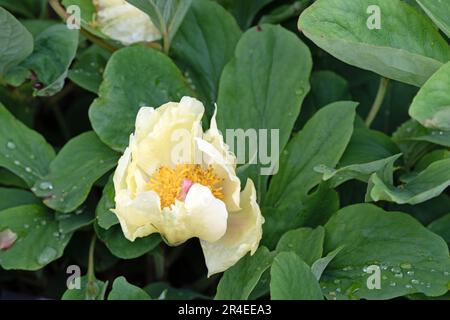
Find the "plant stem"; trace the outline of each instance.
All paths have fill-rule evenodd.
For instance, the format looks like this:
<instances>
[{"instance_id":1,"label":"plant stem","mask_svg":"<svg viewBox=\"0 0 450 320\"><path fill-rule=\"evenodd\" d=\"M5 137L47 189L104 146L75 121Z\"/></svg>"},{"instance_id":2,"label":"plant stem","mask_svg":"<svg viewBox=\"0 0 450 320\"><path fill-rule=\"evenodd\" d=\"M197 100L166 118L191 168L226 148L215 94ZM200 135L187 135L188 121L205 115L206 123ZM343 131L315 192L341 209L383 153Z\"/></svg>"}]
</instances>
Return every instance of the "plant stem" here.
<instances>
[{"instance_id":1,"label":"plant stem","mask_svg":"<svg viewBox=\"0 0 450 320\"><path fill-rule=\"evenodd\" d=\"M95 276L94 259L94 255L96 239L95 233L92 237L89 248L88 259L87 283L86 292L87 297L92 299L93 297L94 299L97 294L95 284Z\"/></svg>"},{"instance_id":2,"label":"plant stem","mask_svg":"<svg viewBox=\"0 0 450 320\"><path fill-rule=\"evenodd\" d=\"M370 126L376 117L382 105L387 91L388 85L390 80L387 78L381 77L380 82L377 94L373 104L367 117L365 122L368 128Z\"/></svg>"},{"instance_id":3,"label":"plant stem","mask_svg":"<svg viewBox=\"0 0 450 320\"><path fill-rule=\"evenodd\" d=\"M83 28L81 28L80 32L90 41L105 49L110 52L113 52L117 49L100 38L94 35L93 35ZM65 22L69 16L65 10L61 5L58 0L48 0L49 4L58 16Z\"/></svg>"}]
</instances>

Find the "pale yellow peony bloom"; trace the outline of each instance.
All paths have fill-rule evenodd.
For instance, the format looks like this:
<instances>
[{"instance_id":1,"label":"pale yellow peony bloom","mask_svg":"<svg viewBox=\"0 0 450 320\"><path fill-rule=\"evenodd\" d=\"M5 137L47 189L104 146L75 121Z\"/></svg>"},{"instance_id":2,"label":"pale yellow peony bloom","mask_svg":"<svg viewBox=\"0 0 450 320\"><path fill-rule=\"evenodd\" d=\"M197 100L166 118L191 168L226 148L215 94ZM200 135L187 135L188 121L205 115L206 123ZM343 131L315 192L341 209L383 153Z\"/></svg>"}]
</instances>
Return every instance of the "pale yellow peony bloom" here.
<instances>
[{"instance_id":1,"label":"pale yellow peony bloom","mask_svg":"<svg viewBox=\"0 0 450 320\"><path fill-rule=\"evenodd\" d=\"M214 114L210 129L204 133L201 124L204 108L203 104L194 98L183 97L179 103L168 103L158 108L142 107L137 115L135 133L131 135L129 145L120 160L114 175L115 197L116 208L112 211L117 215L126 238L132 241L139 237L144 237L158 232L170 246L180 244L193 237L199 237L208 270L208 276L226 270L249 252L253 254L256 250L261 239L264 220L256 200L256 192L253 182L248 178L244 191L240 192L240 181L235 172L236 158L229 150L217 128Z\"/></svg>"},{"instance_id":2,"label":"pale yellow peony bloom","mask_svg":"<svg viewBox=\"0 0 450 320\"><path fill-rule=\"evenodd\" d=\"M161 39L161 35L159 31L154 25L148 15L125 1L126 0L92 0L97 9L97 17L96 22L103 33L112 39L119 41L124 45L128 45L139 42L149 42Z\"/></svg>"}]
</instances>

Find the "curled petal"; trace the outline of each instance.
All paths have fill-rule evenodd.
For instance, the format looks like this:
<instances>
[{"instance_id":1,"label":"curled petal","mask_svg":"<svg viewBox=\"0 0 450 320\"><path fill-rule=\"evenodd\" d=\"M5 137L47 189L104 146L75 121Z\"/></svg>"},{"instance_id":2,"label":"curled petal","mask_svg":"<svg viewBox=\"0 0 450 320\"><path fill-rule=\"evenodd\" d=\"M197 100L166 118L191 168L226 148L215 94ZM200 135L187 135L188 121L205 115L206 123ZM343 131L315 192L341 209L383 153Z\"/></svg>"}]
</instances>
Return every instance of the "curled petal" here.
<instances>
[{"instance_id":1,"label":"curled petal","mask_svg":"<svg viewBox=\"0 0 450 320\"><path fill-rule=\"evenodd\" d=\"M224 203L213 196L209 188L198 184L193 184L189 190L184 203L178 201L169 211L164 212L164 224L160 230L167 242L172 245L180 244L191 238L196 237L202 240L215 241L219 239L225 234L227 226L227 220L228 214Z\"/></svg>"},{"instance_id":2,"label":"curled petal","mask_svg":"<svg viewBox=\"0 0 450 320\"><path fill-rule=\"evenodd\" d=\"M228 219L227 230L225 234L222 238L215 242L201 241L201 245L203 250L208 271L208 276L224 271L233 265L249 252L253 254L257 249L262 236L262 226L264 219L261 213L258 205L256 201L256 191L252 180L248 179L244 191L242 192L240 201L242 209L239 211L230 213Z\"/></svg>"},{"instance_id":3,"label":"curled petal","mask_svg":"<svg viewBox=\"0 0 450 320\"><path fill-rule=\"evenodd\" d=\"M161 212L159 195L152 191L139 193L135 198L131 198L128 191L122 190L118 193L116 192L115 200L116 204L116 208L112 210L116 215L120 223L123 233L128 240L133 241L137 238L146 236L159 231L156 226L161 225Z\"/></svg>"}]
</instances>

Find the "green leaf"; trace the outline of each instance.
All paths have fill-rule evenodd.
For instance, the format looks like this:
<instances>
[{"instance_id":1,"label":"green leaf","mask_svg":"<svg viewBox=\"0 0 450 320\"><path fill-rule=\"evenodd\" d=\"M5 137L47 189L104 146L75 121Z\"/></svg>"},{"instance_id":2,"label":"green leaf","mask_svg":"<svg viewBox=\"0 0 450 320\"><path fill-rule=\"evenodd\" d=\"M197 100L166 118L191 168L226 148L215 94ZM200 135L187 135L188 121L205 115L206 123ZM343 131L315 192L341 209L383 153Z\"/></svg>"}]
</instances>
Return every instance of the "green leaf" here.
<instances>
[{"instance_id":1,"label":"green leaf","mask_svg":"<svg viewBox=\"0 0 450 320\"><path fill-rule=\"evenodd\" d=\"M113 255L122 259L133 259L141 256L155 248L161 241L161 237L157 234L153 234L149 236L143 238L139 238L132 242L125 238L122 231L120 225L115 225L106 230L102 228L95 224L95 229L97 234L100 239L107 247Z\"/></svg>"},{"instance_id":2,"label":"green leaf","mask_svg":"<svg viewBox=\"0 0 450 320\"><path fill-rule=\"evenodd\" d=\"M336 187L350 180L355 179L364 182L368 182L370 178L373 174L377 172L382 171L388 166L392 167L394 162L401 157L401 153L390 157L366 163L356 164L350 165L336 169L321 165L315 167L315 171L323 174L323 181L331 180L331 187L335 188Z\"/></svg>"},{"instance_id":3,"label":"green leaf","mask_svg":"<svg viewBox=\"0 0 450 320\"><path fill-rule=\"evenodd\" d=\"M347 166L355 164L372 162L393 156L401 152L400 150L396 145L388 136L381 132L364 128L355 128L350 141L343 155L339 162L339 167Z\"/></svg>"},{"instance_id":4,"label":"green leaf","mask_svg":"<svg viewBox=\"0 0 450 320\"><path fill-rule=\"evenodd\" d=\"M310 89L309 80L312 64L310 51L296 35L279 26L264 25L260 27L249 30L241 38L236 48L235 57L228 63L223 72L220 82L218 102L218 126L224 133L226 129L249 129L256 130L256 134L261 136L259 129L268 130L265 143L270 139L273 130L279 130L279 151L283 149L289 138L303 100ZM263 195L267 187L268 174L276 169L276 164L265 164L259 163L250 165L249 174L255 182L259 195ZM256 156L248 149L245 161L250 162ZM263 176L261 169L268 172Z\"/></svg>"},{"instance_id":5,"label":"green leaf","mask_svg":"<svg viewBox=\"0 0 450 320\"><path fill-rule=\"evenodd\" d=\"M15 17L2 7L0 7L0 24L2 27L2 31L0 34L0 75L4 75L9 69L16 66L32 53L33 49L33 38L31 34Z\"/></svg>"},{"instance_id":6,"label":"green leaf","mask_svg":"<svg viewBox=\"0 0 450 320\"><path fill-rule=\"evenodd\" d=\"M310 119L301 132L294 136L280 156L280 166L279 171L272 179L266 199L265 204L277 206L283 203L295 203L306 196L311 189L320 183L321 179L321 175L314 171L314 167L321 164L329 166L335 166L344 152L353 132L353 124L355 116L355 110L357 103L346 101L329 104L317 112L311 120Z\"/></svg>"},{"instance_id":7,"label":"green leaf","mask_svg":"<svg viewBox=\"0 0 450 320\"><path fill-rule=\"evenodd\" d=\"M106 290L108 283L94 278L92 282L88 283L88 276L82 276L80 279L80 288L67 289L61 298L63 300L103 300L105 295Z\"/></svg>"},{"instance_id":8,"label":"green leaf","mask_svg":"<svg viewBox=\"0 0 450 320\"><path fill-rule=\"evenodd\" d=\"M450 247L450 214L448 214L432 222L428 227L429 229L443 238L447 243Z\"/></svg>"},{"instance_id":9,"label":"green leaf","mask_svg":"<svg viewBox=\"0 0 450 320\"><path fill-rule=\"evenodd\" d=\"M418 161L415 167L415 172L419 172L425 170L428 166L434 162L450 158L450 150L442 149L438 149L440 150L435 150L429 153L422 158Z\"/></svg>"},{"instance_id":10,"label":"green leaf","mask_svg":"<svg viewBox=\"0 0 450 320\"><path fill-rule=\"evenodd\" d=\"M271 265L274 255L266 247L260 247L252 256L248 254L224 273L218 285L215 300L246 300L256 286L261 276Z\"/></svg>"},{"instance_id":11,"label":"green leaf","mask_svg":"<svg viewBox=\"0 0 450 320\"><path fill-rule=\"evenodd\" d=\"M72 139L64 146L50 165L50 173L36 182L33 190L37 196L44 198L44 203L51 208L64 213L71 212L84 202L87 197L92 186L95 182L116 165L119 155L103 144L98 138L94 132L90 131L82 134Z\"/></svg>"},{"instance_id":12,"label":"green leaf","mask_svg":"<svg viewBox=\"0 0 450 320\"><path fill-rule=\"evenodd\" d=\"M59 228L60 232L67 233L73 232L88 225L92 224L95 220L95 216L93 211L90 207L89 209L77 209L74 213L66 214L57 214L56 218L59 222Z\"/></svg>"},{"instance_id":13,"label":"green leaf","mask_svg":"<svg viewBox=\"0 0 450 320\"><path fill-rule=\"evenodd\" d=\"M450 93L448 89L450 85L450 62L440 68L422 87L414 99L409 111L410 116L418 121L425 127L438 130L445 130L450 131Z\"/></svg>"},{"instance_id":14,"label":"green leaf","mask_svg":"<svg viewBox=\"0 0 450 320\"><path fill-rule=\"evenodd\" d=\"M108 229L113 226L119 223L117 216L110 210L115 208L115 203L114 199L115 195L114 185L112 179L112 175L108 182L105 186L103 190L102 196L98 204L96 209L96 213L97 221L99 226L104 229Z\"/></svg>"},{"instance_id":15,"label":"green leaf","mask_svg":"<svg viewBox=\"0 0 450 320\"><path fill-rule=\"evenodd\" d=\"M16 234L17 238L10 248L6 250L0 250L0 264L4 269L35 270L41 269L46 265L62 256L64 249L71 238L71 234L63 234L59 232L59 227L58 222L54 219L54 215L49 213L47 209L41 205L30 204L15 207L0 211L0 232L9 230Z\"/></svg>"},{"instance_id":16,"label":"green leaf","mask_svg":"<svg viewBox=\"0 0 450 320\"><path fill-rule=\"evenodd\" d=\"M192 0L128 0L126 1L148 14L154 24L162 34L168 33L167 34L171 40L174 37L178 30L191 4Z\"/></svg>"},{"instance_id":17,"label":"green leaf","mask_svg":"<svg viewBox=\"0 0 450 320\"><path fill-rule=\"evenodd\" d=\"M257 14L262 8L274 0L244 0L246 1L238 0L218 0L222 5L234 15L243 31L247 29L251 26L252 22Z\"/></svg>"},{"instance_id":18,"label":"green leaf","mask_svg":"<svg viewBox=\"0 0 450 320\"><path fill-rule=\"evenodd\" d=\"M269 248L274 248L281 237L286 231L301 227L316 227L325 223L333 213L339 209L339 194L334 190L329 188L328 183L322 183L315 192L300 199L292 200L288 200L279 204L275 207L262 207L263 216L265 217L265 222L263 225L263 234L262 243Z\"/></svg>"},{"instance_id":19,"label":"green leaf","mask_svg":"<svg viewBox=\"0 0 450 320\"><path fill-rule=\"evenodd\" d=\"M321 276L322 276L323 272L331 261L332 261L343 248L343 246L342 246L330 252L324 257L317 260L311 265L311 270L317 280L320 280Z\"/></svg>"},{"instance_id":20,"label":"green leaf","mask_svg":"<svg viewBox=\"0 0 450 320\"><path fill-rule=\"evenodd\" d=\"M271 278L270 287L271 299L276 300L323 300L323 296L319 284L309 266L297 255L293 252L282 252L275 257L271 268Z\"/></svg>"},{"instance_id":21,"label":"green leaf","mask_svg":"<svg viewBox=\"0 0 450 320\"><path fill-rule=\"evenodd\" d=\"M129 283L123 276L115 279L112 286L112 290L108 296L108 300L151 300L151 297L142 289Z\"/></svg>"},{"instance_id":22,"label":"green leaf","mask_svg":"<svg viewBox=\"0 0 450 320\"><path fill-rule=\"evenodd\" d=\"M450 5L448 2L440 0L436 1L437 0L416 0L417 2L426 13L443 32L450 38Z\"/></svg>"},{"instance_id":23,"label":"green leaf","mask_svg":"<svg viewBox=\"0 0 450 320\"><path fill-rule=\"evenodd\" d=\"M36 181L47 174L49 165L52 160L55 156L54 150L45 140L40 134L30 129L12 116L4 106L0 102L0 167L4 167L24 180L28 186L32 186Z\"/></svg>"},{"instance_id":24,"label":"green leaf","mask_svg":"<svg viewBox=\"0 0 450 320\"><path fill-rule=\"evenodd\" d=\"M408 215L400 212L387 212L375 206L368 204L358 204L341 209L326 225L325 251L329 252L341 246L345 246L342 250L330 263L322 276L321 282L326 292L327 297L341 299L388 299L414 293L423 293L429 296L440 296L448 291L450 263L449 252L445 241ZM367 268L372 265L380 267L381 289L368 289L367 281L370 274Z\"/></svg>"},{"instance_id":25,"label":"green leaf","mask_svg":"<svg viewBox=\"0 0 450 320\"><path fill-rule=\"evenodd\" d=\"M34 196L31 192L25 190L12 188L4 188L0 187L0 211L3 210L14 207L29 204L38 204L40 203L39 199Z\"/></svg>"},{"instance_id":26,"label":"green leaf","mask_svg":"<svg viewBox=\"0 0 450 320\"><path fill-rule=\"evenodd\" d=\"M301 14L298 28L317 45L340 60L357 67L375 72L385 77L414 85L421 86L444 63L450 60L450 47L430 22L416 10L399 0L363 0L357 1L335 0L318 0ZM381 24L380 29L373 29L367 28L373 12L367 13L370 6L376 5L380 8Z\"/></svg>"},{"instance_id":27,"label":"green leaf","mask_svg":"<svg viewBox=\"0 0 450 320\"><path fill-rule=\"evenodd\" d=\"M134 46L116 51L108 62L104 74L104 79L99 90L99 98L94 101L89 110L89 116L93 127L100 139L115 150L123 150L128 144L129 135L134 131L135 120L138 110L143 106L157 107L170 101L179 101L183 95L190 95L190 92L180 72L170 59L160 52L146 47Z\"/></svg>"},{"instance_id":28,"label":"green leaf","mask_svg":"<svg viewBox=\"0 0 450 320\"><path fill-rule=\"evenodd\" d=\"M185 72L204 102L208 102L208 114L212 115L212 106L217 100L217 95L220 77L225 64L233 57L235 47L241 35L241 32L236 22L230 14L217 4L211 1L203 0L198 0L193 2L178 32L173 41L171 48L171 53L180 63L186 71Z\"/></svg>"},{"instance_id":29,"label":"green leaf","mask_svg":"<svg viewBox=\"0 0 450 320\"><path fill-rule=\"evenodd\" d=\"M289 231L284 234L280 239L277 245L276 250L278 252L293 252L297 254L301 259L309 265L312 265L313 262L322 257L323 246L324 238L324 230L322 226L320 226L315 229L307 228L301 228Z\"/></svg>"},{"instance_id":30,"label":"green leaf","mask_svg":"<svg viewBox=\"0 0 450 320\"><path fill-rule=\"evenodd\" d=\"M34 52L20 65L34 72L38 81L42 83L44 87L34 93L38 96L50 96L55 94L63 88L65 79L67 75L69 67L75 56L78 47L79 31L68 29L66 25L61 24L57 24L46 29L37 36L34 43Z\"/></svg>"},{"instance_id":31,"label":"green leaf","mask_svg":"<svg viewBox=\"0 0 450 320\"><path fill-rule=\"evenodd\" d=\"M79 58L73 67L69 70L68 77L69 79L81 87L93 93L97 93L99 88L102 81L102 75L106 65L109 55L98 47L94 46L85 51Z\"/></svg>"},{"instance_id":32,"label":"green leaf","mask_svg":"<svg viewBox=\"0 0 450 320\"><path fill-rule=\"evenodd\" d=\"M371 177L367 194L367 201L379 201L383 200L395 202L399 204L417 204L438 196L450 185L450 159L445 159L433 163L425 169L410 179L404 184L396 187L392 183L392 177L386 178L374 173Z\"/></svg>"}]
</instances>

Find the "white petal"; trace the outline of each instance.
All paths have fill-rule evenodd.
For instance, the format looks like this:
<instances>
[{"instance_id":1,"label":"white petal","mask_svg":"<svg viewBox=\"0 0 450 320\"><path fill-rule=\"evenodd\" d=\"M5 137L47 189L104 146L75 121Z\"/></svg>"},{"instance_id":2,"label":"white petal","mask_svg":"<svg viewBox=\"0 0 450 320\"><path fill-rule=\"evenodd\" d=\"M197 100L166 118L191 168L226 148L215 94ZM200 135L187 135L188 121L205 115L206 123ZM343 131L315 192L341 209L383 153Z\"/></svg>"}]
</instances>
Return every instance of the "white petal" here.
<instances>
[{"instance_id":1,"label":"white petal","mask_svg":"<svg viewBox=\"0 0 450 320\"><path fill-rule=\"evenodd\" d=\"M201 119L204 112L204 107L200 102L192 98L183 98L180 103L168 103L158 108L150 115L144 114L143 118L148 118L151 125L145 128L146 134L139 139L136 144L132 146L133 159L142 170L149 176L162 165L169 166L173 166L178 163L196 163L196 157L195 138L202 135Z\"/></svg>"},{"instance_id":2,"label":"white petal","mask_svg":"<svg viewBox=\"0 0 450 320\"><path fill-rule=\"evenodd\" d=\"M131 5L124 0L93 0L97 8L97 21L103 33L112 39L120 41L125 45L127 45L138 42L149 42L161 39L161 35L159 31L154 25L148 15L137 8Z\"/></svg>"},{"instance_id":3,"label":"white petal","mask_svg":"<svg viewBox=\"0 0 450 320\"><path fill-rule=\"evenodd\" d=\"M139 237L144 237L159 231L156 227L161 224L162 216L159 196L153 191L139 193L135 198L131 198L129 192L125 190L120 190L115 196L116 208L112 210L116 215L119 221L125 236L128 240L133 241Z\"/></svg>"},{"instance_id":4,"label":"white petal","mask_svg":"<svg viewBox=\"0 0 450 320\"><path fill-rule=\"evenodd\" d=\"M245 188L241 195L241 211L229 213L227 229L226 233L222 238L215 242L201 241L201 244L205 258L205 260L208 270L208 276L224 271L233 265L249 252L253 254L257 249L262 236L262 226L264 219L261 214L260 209L256 201L256 191L252 182L249 178Z\"/></svg>"},{"instance_id":5,"label":"white petal","mask_svg":"<svg viewBox=\"0 0 450 320\"><path fill-rule=\"evenodd\" d=\"M202 158L204 164L213 168L215 174L219 177L223 179L222 185L222 189L224 196L224 201L229 211L236 211L240 209L240 188L241 186L240 181L235 172L235 168L233 163L229 163L227 158L224 154L225 149L219 150L207 141L197 138L196 140L198 149L202 152Z\"/></svg>"}]
</instances>

